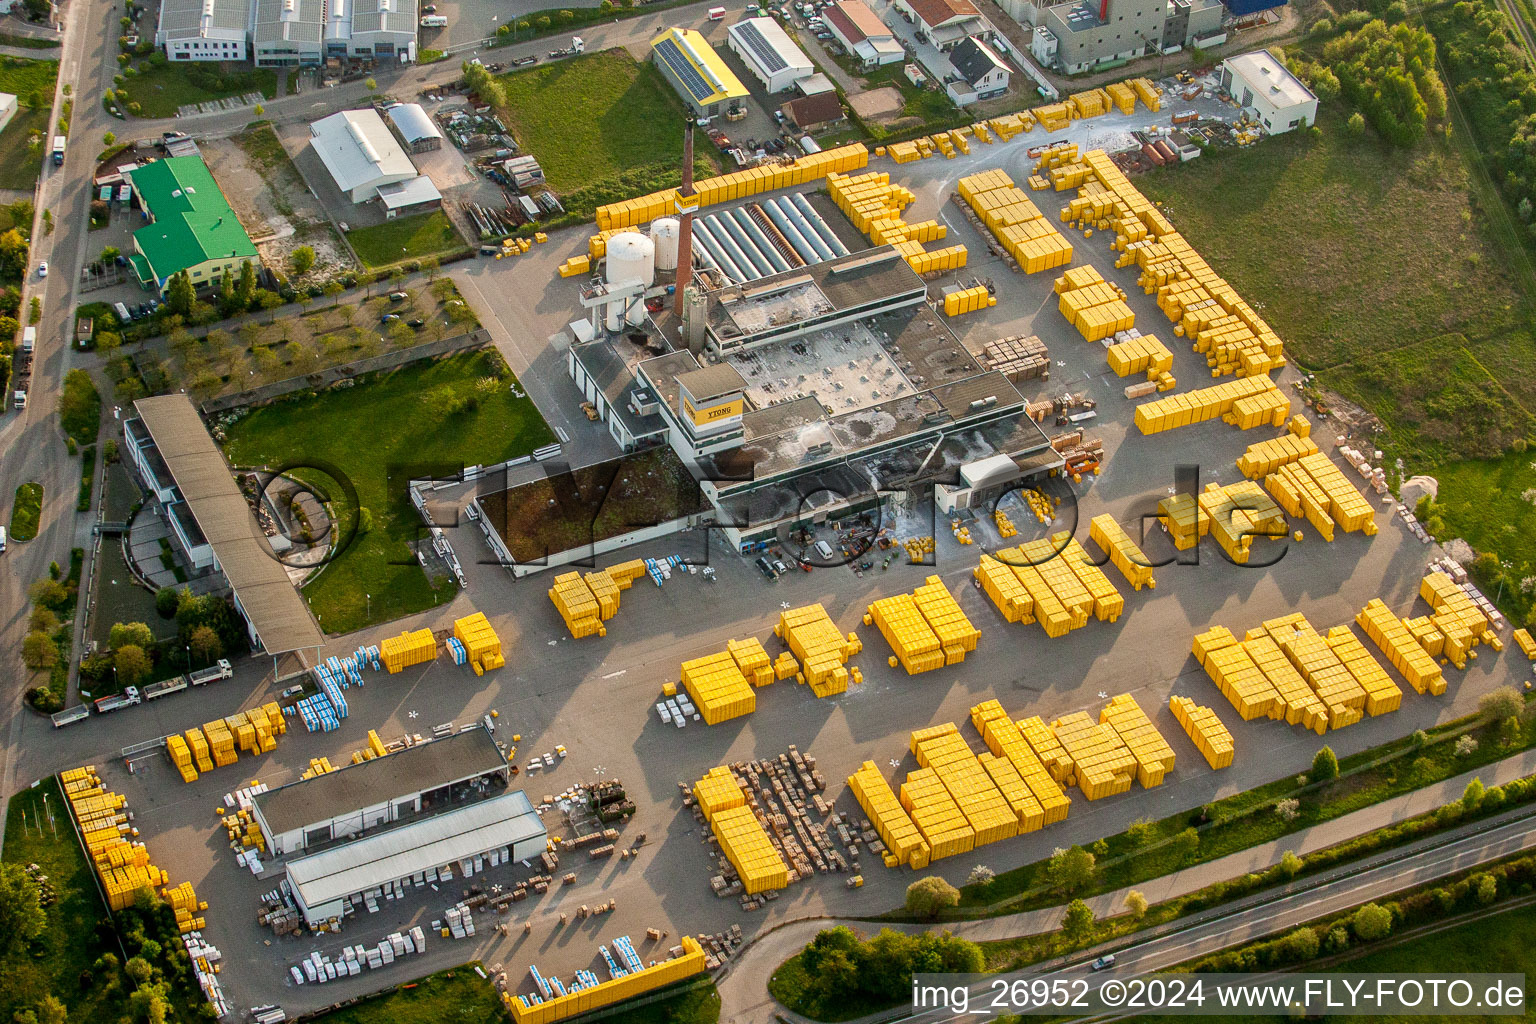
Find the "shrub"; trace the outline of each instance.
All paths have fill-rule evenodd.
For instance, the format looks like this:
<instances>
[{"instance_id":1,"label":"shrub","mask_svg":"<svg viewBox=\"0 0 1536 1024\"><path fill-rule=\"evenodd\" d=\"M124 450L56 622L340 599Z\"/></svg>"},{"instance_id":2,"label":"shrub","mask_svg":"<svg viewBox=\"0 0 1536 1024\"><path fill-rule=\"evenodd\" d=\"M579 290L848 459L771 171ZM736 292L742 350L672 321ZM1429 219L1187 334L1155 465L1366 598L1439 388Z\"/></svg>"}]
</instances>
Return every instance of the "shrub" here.
<instances>
[{"instance_id":1,"label":"shrub","mask_svg":"<svg viewBox=\"0 0 1536 1024\"><path fill-rule=\"evenodd\" d=\"M1455 752L1458 756L1467 757L1474 753L1478 748L1478 741L1470 735L1463 734L1457 741L1455 745Z\"/></svg>"},{"instance_id":2,"label":"shrub","mask_svg":"<svg viewBox=\"0 0 1536 1024\"><path fill-rule=\"evenodd\" d=\"M1125 896L1125 905L1133 920L1141 920L1145 915L1148 909L1148 902L1144 894L1137 890L1132 890Z\"/></svg>"},{"instance_id":3,"label":"shrub","mask_svg":"<svg viewBox=\"0 0 1536 1024\"><path fill-rule=\"evenodd\" d=\"M1329 746L1325 745L1315 755L1311 770L1308 776L1308 780L1313 783L1327 781L1338 778L1339 768L1336 756Z\"/></svg>"},{"instance_id":4,"label":"shrub","mask_svg":"<svg viewBox=\"0 0 1536 1024\"><path fill-rule=\"evenodd\" d=\"M942 910L958 905L960 892L942 878L937 876L929 876L912 883L907 889L905 903L906 910L915 916L934 919Z\"/></svg>"},{"instance_id":5,"label":"shrub","mask_svg":"<svg viewBox=\"0 0 1536 1024\"><path fill-rule=\"evenodd\" d=\"M1351 919L1351 926L1356 937L1364 941L1375 941L1386 937L1391 932L1392 916L1390 911L1375 903L1369 903L1357 909Z\"/></svg>"},{"instance_id":6,"label":"shrub","mask_svg":"<svg viewBox=\"0 0 1536 1024\"><path fill-rule=\"evenodd\" d=\"M1276 813L1283 821L1294 822L1299 815L1300 801L1295 798L1285 798L1278 801L1275 806Z\"/></svg>"},{"instance_id":7,"label":"shrub","mask_svg":"<svg viewBox=\"0 0 1536 1024\"><path fill-rule=\"evenodd\" d=\"M1046 875L1053 889L1064 895L1069 895L1090 883L1094 877L1096 860L1093 854L1077 846L1067 849L1057 848L1047 862Z\"/></svg>"}]
</instances>

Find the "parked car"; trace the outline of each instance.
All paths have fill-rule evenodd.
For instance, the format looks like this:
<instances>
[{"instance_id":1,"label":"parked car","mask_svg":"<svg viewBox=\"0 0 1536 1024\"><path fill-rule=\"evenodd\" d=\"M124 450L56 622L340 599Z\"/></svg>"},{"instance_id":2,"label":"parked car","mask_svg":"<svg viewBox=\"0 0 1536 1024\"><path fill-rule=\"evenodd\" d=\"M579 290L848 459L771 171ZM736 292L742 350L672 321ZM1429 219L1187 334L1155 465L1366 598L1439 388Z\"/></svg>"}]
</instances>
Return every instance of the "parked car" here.
<instances>
[{"instance_id":1,"label":"parked car","mask_svg":"<svg viewBox=\"0 0 1536 1024\"><path fill-rule=\"evenodd\" d=\"M756 559L755 563L765 577L770 580L777 580L778 574L766 557L760 556Z\"/></svg>"},{"instance_id":2,"label":"parked car","mask_svg":"<svg viewBox=\"0 0 1536 1024\"><path fill-rule=\"evenodd\" d=\"M424 319L418 317L407 321L408 325L409 326L414 329L419 330L423 327L425 323Z\"/></svg>"},{"instance_id":3,"label":"parked car","mask_svg":"<svg viewBox=\"0 0 1536 1024\"><path fill-rule=\"evenodd\" d=\"M303 693L304 689L303 685L294 685L283 690L280 695L280 699L287 699L298 696Z\"/></svg>"},{"instance_id":4,"label":"parked car","mask_svg":"<svg viewBox=\"0 0 1536 1024\"><path fill-rule=\"evenodd\" d=\"M408 297L407 293L403 291L390 292L388 297L391 302L396 302L396 303L405 301Z\"/></svg>"},{"instance_id":5,"label":"parked car","mask_svg":"<svg viewBox=\"0 0 1536 1024\"><path fill-rule=\"evenodd\" d=\"M39 278L46 278L48 273L48 265L45 260L38 265L37 272Z\"/></svg>"},{"instance_id":6,"label":"parked car","mask_svg":"<svg viewBox=\"0 0 1536 1024\"><path fill-rule=\"evenodd\" d=\"M398 314L390 313L391 314L386 314L381 317L381 323L386 324L398 321L402 318Z\"/></svg>"}]
</instances>

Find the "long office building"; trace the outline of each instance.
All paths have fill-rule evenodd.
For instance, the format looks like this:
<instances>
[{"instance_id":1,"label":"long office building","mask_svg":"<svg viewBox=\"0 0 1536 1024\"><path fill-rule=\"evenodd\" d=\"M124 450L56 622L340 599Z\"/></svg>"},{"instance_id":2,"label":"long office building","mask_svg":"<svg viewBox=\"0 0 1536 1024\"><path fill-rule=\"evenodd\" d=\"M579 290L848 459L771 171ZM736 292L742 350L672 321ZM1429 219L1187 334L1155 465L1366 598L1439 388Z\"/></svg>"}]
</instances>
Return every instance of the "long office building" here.
<instances>
[{"instance_id":1,"label":"long office building","mask_svg":"<svg viewBox=\"0 0 1536 1024\"><path fill-rule=\"evenodd\" d=\"M163 0L155 39L171 60L242 61L251 59L257 67L291 67L318 66L331 59L409 63L417 58L417 0Z\"/></svg>"}]
</instances>

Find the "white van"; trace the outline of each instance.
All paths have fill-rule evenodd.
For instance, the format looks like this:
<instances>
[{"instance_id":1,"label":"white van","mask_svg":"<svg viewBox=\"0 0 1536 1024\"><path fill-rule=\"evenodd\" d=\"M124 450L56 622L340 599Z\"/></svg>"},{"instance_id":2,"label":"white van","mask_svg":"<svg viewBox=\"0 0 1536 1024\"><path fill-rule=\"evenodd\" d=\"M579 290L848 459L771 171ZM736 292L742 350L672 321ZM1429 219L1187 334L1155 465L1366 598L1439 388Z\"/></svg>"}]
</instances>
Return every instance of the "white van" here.
<instances>
[{"instance_id":1,"label":"white van","mask_svg":"<svg viewBox=\"0 0 1536 1024\"><path fill-rule=\"evenodd\" d=\"M715 7L708 10L707 14L710 21L722 21L726 16L726 8L722 7Z\"/></svg>"},{"instance_id":2,"label":"white van","mask_svg":"<svg viewBox=\"0 0 1536 1024\"><path fill-rule=\"evenodd\" d=\"M814 549L818 556L830 563L834 558L834 554L833 550L825 540L819 540L814 544Z\"/></svg>"},{"instance_id":3,"label":"white van","mask_svg":"<svg viewBox=\"0 0 1536 1024\"><path fill-rule=\"evenodd\" d=\"M113 304L113 309L121 324L127 324L132 320L128 309L123 302L117 302Z\"/></svg>"},{"instance_id":4,"label":"white van","mask_svg":"<svg viewBox=\"0 0 1536 1024\"><path fill-rule=\"evenodd\" d=\"M446 16L442 15L428 15L420 18L420 26L425 28L442 27L446 27L448 22Z\"/></svg>"},{"instance_id":5,"label":"white van","mask_svg":"<svg viewBox=\"0 0 1536 1024\"><path fill-rule=\"evenodd\" d=\"M4 552L6 548L6 531L4 527L0 525L0 553Z\"/></svg>"},{"instance_id":6,"label":"white van","mask_svg":"<svg viewBox=\"0 0 1536 1024\"><path fill-rule=\"evenodd\" d=\"M28 326L24 328L21 345L21 351L26 354L31 354L34 352L36 339L36 326Z\"/></svg>"}]
</instances>

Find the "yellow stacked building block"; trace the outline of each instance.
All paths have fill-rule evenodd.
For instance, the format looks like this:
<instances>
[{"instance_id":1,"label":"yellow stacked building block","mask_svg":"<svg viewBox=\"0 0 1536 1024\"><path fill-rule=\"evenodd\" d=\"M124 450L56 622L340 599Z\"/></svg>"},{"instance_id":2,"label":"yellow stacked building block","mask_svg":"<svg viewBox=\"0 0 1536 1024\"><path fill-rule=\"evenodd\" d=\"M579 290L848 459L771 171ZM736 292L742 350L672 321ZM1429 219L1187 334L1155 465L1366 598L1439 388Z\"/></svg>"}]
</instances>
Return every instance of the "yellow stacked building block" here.
<instances>
[{"instance_id":1,"label":"yellow stacked building block","mask_svg":"<svg viewBox=\"0 0 1536 1024\"><path fill-rule=\"evenodd\" d=\"M179 735L171 734L167 739L167 751L184 782L189 783L196 780L199 776L191 751L185 739Z\"/></svg>"},{"instance_id":2,"label":"yellow stacked building block","mask_svg":"<svg viewBox=\"0 0 1536 1024\"><path fill-rule=\"evenodd\" d=\"M1347 624L1329 628L1326 638L1335 655L1366 693L1365 712L1373 717L1398 710L1401 706L1402 692L1383 668L1356 637Z\"/></svg>"},{"instance_id":3,"label":"yellow stacked building block","mask_svg":"<svg viewBox=\"0 0 1536 1024\"><path fill-rule=\"evenodd\" d=\"M1254 541L1265 538L1281 539L1287 536L1287 524L1278 506L1255 481L1243 480L1224 486L1211 484L1198 496L1199 505L1209 522L1209 532L1235 564L1248 564Z\"/></svg>"},{"instance_id":4,"label":"yellow stacked building block","mask_svg":"<svg viewBox=\"0 0 1536 1024\"><path fill-rule=\"evenodd\" d=\"M981 310L996 305L997 301L985 285L977 285L972 287L955 289L944 293L944 314L951 317Z\"/></svg>"},{"instance_id":5,"label":"yellow stacked building block","mask_svg":"<svg viewBox=\"0 0 1536 1024\"><path fill-rule=\"evenodd\" d=\"M1139 591L1144 585L1155 589L1156 584L1151 563L1141 549L1125 532L1111 514L1105 513L1093 518L1090 522L1090 537L1105 553L1134 589Z\"/></svg>"},{"instance_id":6,"label":"yellow stacked building block","mask_svg":"<svg viewBox=\"0 0 1536 1024\"><path fill-rule=\"evenodd\" d=\"M994 784L953 724L949 723L936 729L923 730L912 734L913 751L921 768L933 771L965 818L974 835L973 847L1018 835L1019 821L1012 807Z\"/></svg>"},{"instance_id":7,"label":"yellow stacked building block","mask_svg":"<svg viewBox=\"0 0 1536 1024\"><path fill-rule=\"evenodd\" d=\"M1370 504L1326 454L1315 452L1278 467L1265 479L1265 486L1290 515L1307 518L1328 541L1333 539L1332 522L1348 532L1362 532L1373 537L1378 531Z\"/></svg>"},{"instance_id":8,"label":"yellow stacked building block","mask_svg":"<svg viewBox=\"0 0 1536 1024\"><path fill-rule=\"evenodd\" d=\"M938 577L931 577L912 595L897 595L877 601L869 607L869 619L880 631L895 652L894 657L910 675L963 662L966 653L974 650L980 636Z\"/></svg>"},{"instance_id":9,"label":"yellow stacked building block","mask_svg":"<svg viewBox=\"0 0 1536 1024\"><path fill-rule=\"evenodd\" d=\"M235 738L228 726L223 720L206 723L202 726L202 731L208 742L209 749L214 765L220 767L235 763L238 757L235 747Z\"/></svg>"},{"instance_id":10,"label":"yellow stacked building block","mask_svg":"<svg viewBox=\"0 0 1536 1024\"><path fill-rule=\"evenodd\" d=\"M1419 694L1442 695L1446 687L1441 668L1430 653L1416 640L1403 620L1399 618L1379 599L1372 599L1356 617L1356 622L1366 633L1369 638Z\"/></svg>"},{"instance_id":11,"label":"yellow stacked building block","mask_svg":"<svg viewBox=\"0 0 1536 1024\"><path fill-rule=\"evenodd\" d=\"M591 260L589 255L577 255L569 258L559 266L559 277L566 278L588 274L591 269Z\"/></svg>"},{"instance_id":12,"label":"yellow stacked building block","mask_svg":"<svg viewBox=\"0 0 1536 1024\"><path fill-rule=\"evenodd\" d=\"M1075 712L1052 722L1050 728L1072 761L1072 773L1066 781L1069 785L1076 785L1087 799L1091 801L1128 791L1137 774L1137 760L1113 727L1095 722L1084 712Z\"/></svg>"},{"instance_id":13,"label":"yellow stacked building block","mask_svg":"<svg viewBox=\"0 0 1536 1024\"><path fill-rule=\"evenodd\" d=\"M1111 370L1119 377L1125 377L1135 373L1145 373L1149 379L1155 379L1158 375L1171 371L1173 356L1166 346L1153 335L1144 335L1112 346L1107 350L1107 361Z\"/></svg>"},{"instance_id":14,"label":"yellow stacked building block","mask_svg":"<svg viewBox=\"0 0 1536 1024\"><path fill-rule=\"evenodd\" d=\"M775 672L770 657L759 640L752 636L744 640L729 640L726 646L727 652L731 655L744 678L754 687L760 687L768 685L775 681Z\"/></svg>"},{"instance_id":15,"label":"yellow stacked building block","mask_svg":"<svg viewBox=\"0 0 1536 1024\"><path fill-rule=\"evenodd\" d=\"M1097 341L1134 327L1135 315L1124 300L1124 294L1117 286L1101 281L1078 287L1063 287L1062 283L1068 280L1065 276L1057 281L1055 289L1058 295L1058 310L1079 332L1087 341ZM1168 358L1171 367L1171 353Z\"/></svg>"},{"instance_id":16,"label":"yellow stacked building block","mask_svg":"<svg viewBox=\"0 0 1536 1024\"><path fill-rule=\"evenodd\" d=\"M602 615L598 599L578 573L572 572L557 576L554 580L554 585L548 593L573 637L579 639L594 635L606 636L606 628L603 624L604 619L613 615L611 610L607 616Z\"/></svg>"},{"instance_id":17,"label":"yellow stacked building block","mask_svg":"<svg viewBox=\"0 0 1536 1024\"><path fill-rule=\"evenodd\" d=\"M1145 78L1130 79L1126 84L1133 89L1137 96L1150 111L1158 112L1160 108L1160 93L1150 80Z\"/></svg>"},{"instance_id":18,"label":"yellow stacked building block","mask_svg":"<svg viewBox=\"0 0 1536 1024\"><path fill-rule=\"evenodd\" d=\"M552 1024L626 1001L706 971L706 958L702 948L692 936L684 935L680 937L681 955L623 976L530 1005L525 1005L520 997L504 990L502 998L515 1024Z\"/></svg>"},{"instance_id":19,"label":"yellow stacked building block","mask_svg":"<svg viewBox=\"0 0 1536 1024\"><path fill-rule=\"evenodd\" d=\"M504 666L501 641L483 613L477 612L469 616L458 619L454 622L453 635L465 646L470 662L484 670L490 670Z\"/></svg>"},{"instance_id":20,"label":"yellow stacked building block","mask_svg":"<svg viewBox=\"0 0 1536 1024\"><path fill-rule=\"evenodd\" d=\"M922 768L908 774L899 791L899 802L908 813L928 846L931 861L972 851L975 844L975 833L969 822L933 769Z\"/></svg>"},{"instance_id":21,"label":"yellow stacked building block","mask_svg":"<svg viewBox=\"0 0 1536 1024\"><path fill-rule=\"evenodd\" d=\"M1282 704L1274 685L1254 661L1246 648L1224 626L1216 626L1195 637L1193 653L1208 675L1245 721L1263 717L1275 717L1276 708Z\"/></svg>"},{"instance_id":22,"label":"yellow stacked building block","mask_svg":"<svg viewBox=\"0 0 1536 1024\"><path fill-rule=\"evenodd\" d=\"M1093 600L1094 615L1100 621L1116 622L1124 607L1124 599L1101 569L1069 532L1064 531L1053 536L1050 541L1061 551L1061 558Z\"/></svg>"},{"instance_id":23,"label":"yellow stacked building block","mask_svg":"<svg viewBox=\"0 0 1536 1024\"><path fill-rule=\"evenodd\" d=\"M1306 456L1316 454L1319 450L1315 442L1308 437L1288 432L1277 437L1255 443L1248 446L1243 456L1237 459L1236 466L1243 476L1251 480L1259 480L1283 466L1295 462Z\"/></svg>"},{"instance_id":24,"label":"yellow stacked building block","mask_svg":"<svg viewBox=\"0 0 1536 1024\"><path fill-rule=\"evenodd\" d=\"M717 766L704 775L694 786L693 794L707 822L712 821L715 814L721 811L744 806L746 802L745 792L728 767Z\"/></svg>"},{"instance_id":25,"label":"yellow stacked building block","mask_svg":"<svg viewBox=\"0 0 1536 1024\"><path fill-rule=\"evenodd\" d=\"M1211 768L1217 770L1230 766L1234 755L1233 736L1211 708L1197 704L1185 697L1171 696L1170 701L1170 710L1187 735L1204 757Z\"/></svg>"},{"instance_id":26,"label":"yellow stacked building block","mask_svg":"<svg viewBox=\"0 0 1536 1024\"><path fill-rule=\"evenodd\" d=\"M1196 496L1185 493L1179 493L1160 500L1158 504L1159 519L1169 534L1177 551L1189 550L1197 546L1200 539L1206 536L1210 529L1210 518L1205 506Z\"/></svg>"},{"instance_id":27,"label":"yellow stacked building block","mask_svg":"<svg viewBox=\"0 0 1536 1024\"><path fill-rule=\"evenodd\" d=\"M392 674L414 665L433 661L436 656L436 642L430 629L424 628L384 639L380 645L380 657L387 671Z\"/></svg>"},{"instance_id":28,"label":"yellow stacked building block","mask_svg":"<svg viewBox=\"0 0 1536 1024\"><path fill-rule=\"evenodd\" d=\"M962 197L1003 247L1027 273L1034 273L1069 264L1072 259L1072 245L1044 217L1038 209L1003 171L992 170L962 178L957 186Z\"/></svg>"},{"instance_id":29,"label":"yellow stacked building block","mask_svg":"<svg viewBox=\"0 0 1536 1024\"><path fill-rule=\"evenodd\" d=\"M1262 425L1283 426L1290 409L1289 400L1267 375L1259 375L1226 382L1202 389L1173 395L1141 404L1135 410L1135 423L1142 434L1152 434L1220 417L1224 421L1241 429L1249 429Z\"/></svg>"},{"instance_id":30,"label":"yellow stacked building block","mask_svg":"<svg viewBox=\"0 0 1536 1024\"><path fill-rule=\"evenodd\" d=\"M1097 117L1107 113L1112 98L1102 89L1093 89L1070 95L1066 102L1073 111L1073 119L1083 119Z\"/></svg>"},{"instance_id":31,"label":"yellow stacked building block","mask_svg":"<svg viewBox=\"0 0 1536 1024\"><path fill-rule=\"evenodd\" d=\"M1527 629L1522 628L1514 631L1513 638L1521 651L1529 660L1536 660L1536 642Z\"/></svg>"},{"instance_id":32,"label":"yellow stacked building block","mask_svg":"<svg viewBox=\"0 0 1536 1024\"><path fill-rule=\"evenodd\" d=\"M887 849L886 863L889 868L903 863L919 870L928 866L931 857L928 845L873 761L866 761L848 780L848 785L861 807L871 820Z\"/></svg>"},{"instance_id":33,"label":"yellow stacked building block","mask_svg":"<svg viewBox=\"0 0 1536 1024\"><path fill-rule=\"evenodd\" d=\"M1352 673L1342 664L1325 638L1316 632L1300 612L1264 622L1263 628L1279 647L1326 708L1329 728L1336 729L1354 724L1363 718L1367 694Z\"/></svg>"},{"instance_id":34,"label":"yellow stacked building block","mask_svg":"<svg viewBox=\"0 0 1536 1024\"><path fill-rule=\"evenodd\" d=\"M1442 572L1430 572L1421 580L1420 595L1435 611L1430 621L1444 636L1443 654L1459 669L1465 669L1468 657L1477 657L1473 649L1489 630L1489 623L1486 616L1454 580Z\"/></svg>"},{"instance_id":35,"label":"yellow stacked building block","mask_svg":"<svg viewBox=\"0 0 1536 1024\"><path fill-rule=\"evenodd\" d=\"M714 725L755 711L755 692L730 652L726 651L683 662L681 668L681 678L683 684L707 724Z\"/></svg>"},{"instance_id":36,"label":"yellow stacked building block","mask_svg":"<svg viewBox=\"0 0 1536 1024\"><path fill-rule=\"evenodd\" d=\"M1013 722L995 701L972 708L972 718L993 757L1007 762L1012 771L1011 775L1000 768L989 767L985 756L979 759L1010 803L1019 819L1020 831L1029 831L1065 819L1070 806L1070 800L1026 740L1018 723ZM1064 775L1071 762L1041 722L1040 727L1055 745ZM1018 778L1028 792L1030 801L1022 800L1010 786L1014 777ZM1040 810L1039 825L1035 824L1034 807Z\"/></svg>"},{"instance_id":37,"label":"yellow stacked building block","mask_svg":"<svg viewBox=\"0 0 1536 1024\"><path fill-rule=\"evenodd\" d=\"M1111 726L1135 759L1137 780L1144 789L1159 785L1164 781L1166 773L1173 770L1175 763L1175 753L1131 695L1123 694L1115 697L1100 711L1100 724Z\"/></svg>"},{"instance_id":38,"label":"yellow stacked building block","mask_svg":"<svg viewBox=\"0 0 1536 1024\"><path fill-rule=\"evenodd\" d=\"M185 731L185 736L197 767L202 772L212 771L214 765L206 738L200 729L194 727Z\"/></svg>"},{"instance_id":39,"label":"yellow stacked building block","mask_svg":"<svg viewBox=\"0 0 1536 1024\"><path fill-rule=\"evenodd\" d=\"M800 157L791 164L747 169L697 181L695 185L695 200L701 208L747 198L761 193L813 183L833 174L840 174L866 167L870 153L863 144L856 143ZM624 230L676 212L676 189L667 189L656 193L599 207L596 212L596 225L602 232Z\"/></svg>"},{"instance_id":40,"label":"yellow stacked building block","mask_svg":"<svg viewBox=\"0 0 1536 1024\"><path fill-rule=\"evenodd\" d=\"M1052 729L1038 715L1015 722L1020 734L1030 749L1046 769L1050 777L1058 783L1069 784L1073 773L1073 760Z\"/></svg>"},{"instance_id":41,"label":"yellow stacked building block","mask_svg":"<svg viewBox=\"0 0 1536 1024\"><path fill-rule=\"evenodd\" d=\"M846 692L850 677L845 662L863 648L855 633L844 637L820 604L782 611L774 633L784 640L800 663L802 674L818 698Z\"/></svg>"},{"instance_id":42,"label":"yellow stacked building block","mask_svg":"<svg viewBox=\"0 0 1536 1024\"><path fill-rule=\"evenodd\" d=\"M1110 83L1105 89L1111 100L1120 113L1127 115L1133 114L1137 95L1135 90L1126 82Z\"/></svg>"}]
</instances>

